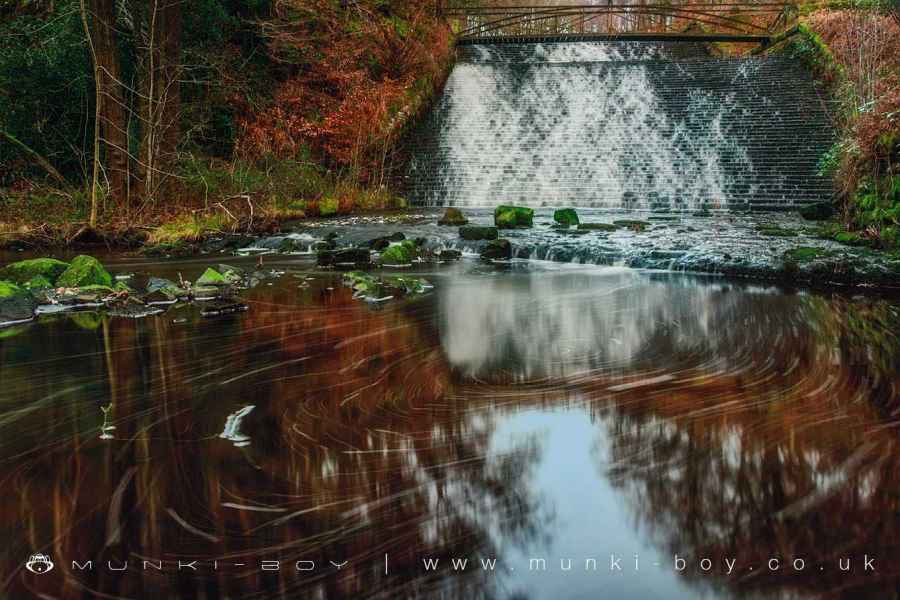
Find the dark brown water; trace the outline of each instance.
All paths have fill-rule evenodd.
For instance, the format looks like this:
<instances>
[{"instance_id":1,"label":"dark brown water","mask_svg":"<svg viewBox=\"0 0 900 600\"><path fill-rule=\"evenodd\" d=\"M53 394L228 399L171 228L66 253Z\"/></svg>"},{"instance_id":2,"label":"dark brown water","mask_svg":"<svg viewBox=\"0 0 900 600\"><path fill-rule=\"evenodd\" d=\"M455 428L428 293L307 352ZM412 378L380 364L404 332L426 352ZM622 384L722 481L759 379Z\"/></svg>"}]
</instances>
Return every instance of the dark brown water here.
<instances>
[{"instance_id":1,"label":"dark brown water","mask_svg":"<svg viewBox=\"0 0 900 600\"><path fill-rule=\"evenodd\" d=\"M626 269L522 265L500 270L465 262L425 274L436 287L427 294L374 307L353 298L336 276L317 274L301 261L282 265L293 269L272 285L247 291L248 313L208 320L190 306L138 321L87 313L48 317L24 328L0 331L0 581L8 598L689 598L896 598L900 582L899 305L889 299L830 296ZM200 261L150 265L118 261L114 269L194 277L204 268ZM49 556L54 570L36 575L24 567L36 552Z\"/></svg>"}]
</instances>

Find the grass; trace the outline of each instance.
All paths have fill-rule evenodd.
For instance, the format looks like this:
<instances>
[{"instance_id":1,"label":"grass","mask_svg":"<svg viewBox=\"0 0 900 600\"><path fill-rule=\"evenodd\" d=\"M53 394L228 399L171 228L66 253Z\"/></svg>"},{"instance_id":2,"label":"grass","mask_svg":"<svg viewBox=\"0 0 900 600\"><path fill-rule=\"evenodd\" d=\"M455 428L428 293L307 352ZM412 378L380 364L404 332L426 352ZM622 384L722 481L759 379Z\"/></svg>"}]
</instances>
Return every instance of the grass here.
<instances>
[{"instance_id":1,"label":"grass","mask_svg":"<svg viewBox=\"0 0 900 600\"><path fill-rule=\"evenodd\" d=\"M198 242L212 235L236 231L259 233L275 230L280 222L314 217L326 217L371 211L406 208L407 202L387 187L364 188L347 174L335 174L312 162L300 159L282 160L268 158L254 162L238 160L204 159L189 156L178 165L178 176L165 198L179 198L175 201L134 200L128 207L105 205L96 227L109 240L123 239L127 231L144 230L149 231L145 244L160 245ZM35 187L17 192L0 193L0 246L26 240L28 246L63 246L70 242L74 234L86 224L86 202L80 194L67 195L45 187Z\"/></svg>"},{"instance_id":2,"label":"grass","mask_svg":"<svg viewBox=\"0 0 900 600\"><path fill-rule=\"evenodd\" d=\"M149 244L168 244L180 242L192 242L201 240L211 234L221 233L227 230L232 230L238 223L236 219L231 219L225 215L212 215L208 216L181 216L152 230L148 239Z\"/></svg>"}]
</instances>

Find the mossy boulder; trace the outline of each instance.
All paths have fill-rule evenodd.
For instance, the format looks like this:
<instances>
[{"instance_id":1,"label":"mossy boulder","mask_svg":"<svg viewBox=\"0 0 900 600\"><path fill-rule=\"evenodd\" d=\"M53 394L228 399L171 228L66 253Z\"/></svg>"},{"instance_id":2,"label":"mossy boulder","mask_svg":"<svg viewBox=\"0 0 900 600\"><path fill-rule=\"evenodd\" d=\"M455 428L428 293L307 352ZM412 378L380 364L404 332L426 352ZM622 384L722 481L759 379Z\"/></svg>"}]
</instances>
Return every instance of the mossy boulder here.
<instances>
[{"instance_id":1,"label":"mossy boulder","mask_svg":"<svg viewBox=\"0 0 900 600\"><path fill-rule=\"evenodd\" d=\"M531 208L508 205L501 205L495 208L494 215L495 225L499 228L529 228L533 226L533 218L534 212Z\"/></svg>"},{"instance_id":2,"label":"mossy boulder","mask_svg":"<svg viewBox=\"0 0 900 600\"><path fill-rule=\"evenodd\" d=\"M814 221L823 221L831 218L836 212L834 207L831 203L825 202L815 202L802 206L798 211L801 217L807 220Z\"/></svg>"},{"instance_id":3,"label":"mossy boulder","mask_svg":"<svg viewBox=\"0 0 900 600\"><path fill-rule=\"evenodd\" d=\"M442 218L438 222L439 225L450 226L460 226L468 224L468 220L458 208L449 207L446 210Z\"/></svg>"},{"instance_id":4,"label":"mossy boulder","mask_svg":"<svg viewBox=\"0 0 900 600\"><path fill-rule=\"evenodd\" d=\"M36 304L35 300L27 290L11 282L5 281L0 281L0 323L30 319L33 315Z\"/></svg>"},{"instance_id":5,"label":"mossy boulder","mask_svg":"<svg viewBox=\"0 0 900 600\"><path fill-rule=\"evenodd\" d=\"M24 287L30 290L42 290L52 288L52 282L42 275L37 275L24 284Z\"/></svg>"},{"instance_id":6,"label":"mossy boulder","mask_svg":"<svg viewBox=\"0 0 900 600\"><path fill-rule=\"evenodd\" d=\"M0 270L0 279L9 281L18 285L22 285L27 283L36 277L42 277L52 285L57 281L61 274L67 270L69 264L62 261L50 258L39 258L21 261L10 264Z\"/></svg>"},{"instance_id":7,"label":"mossy boulder","mask_svg":"<svg viewBox=\"0 0 900 600\"><path fill-rule=\"evenodd\" d=\"M417 248L414 242L410 240L405 241L392 245L385 249L381 254L378 262L383 265L406 265L411 264L417 253Z\"/></svg>"},{"instance_id":8,"label":"mossy boulder","mask_svg":"<svg viewBox=\"0 0 900 600\"><path fill-rule=\"evenodd\" d=\"M609 223L578 223L578 230L613 231L617 230L620 226Z\"/></svg>"},{"instance_id":9,"label":"mossy boulder","mask_svg":"<svg viewBox=\"0 0 900 600\"><path fill-rule=\"evenodd\" d=\"M480 255L483 260L508 260L512 258L512 246L508 239L498 239L488 242L482 250Z\"/></svg>"},{"instance_id":10,"label":"mossy boulder","mask_svg":"<svg viewBox=\"0 0 900 600\"><path fill-rule=\"evenodd\" d=\"M565 208L561 209L555 210L553 217L555 222L568 227L568 226L579 225L580 221L577 213L574 208Z\"/></svg>"},{"instance_id":11,"label":"mossy boulder","mask_svg":"<svg viewBox=\"0 0 900 600\"><path fill-rule=\"evenodd\" d=\"M82 287L96 285L110 287L113 285L113 278L106 270L98 260L90 256L85 255L81 255L73 259L67 269L61 274L55 284L60 287Z\"/></svg>"},{"instance_id":12,"label":"mossy boulder","mask_svg":"<svg viewBox=\"0 0 900 600\"><path fill-rule=\"evenodd\" d=\"M496 227L484 226L465 226L459 228L459 234L462 239L473 241L482 240L494 240L498 238L498 230Z\"/></svg>"},{"instance_id":13,"label":"mossy boulder","mask_svg":"<svg viewBox=\"0 0 900 600\"><path fill-rule=\"evenodd\" d=\"M223 274L212 268L207 268L195 282L195 286L201 287L212 286L219 286L228 285L229 281Z\"/></svg>"}]
</instances>

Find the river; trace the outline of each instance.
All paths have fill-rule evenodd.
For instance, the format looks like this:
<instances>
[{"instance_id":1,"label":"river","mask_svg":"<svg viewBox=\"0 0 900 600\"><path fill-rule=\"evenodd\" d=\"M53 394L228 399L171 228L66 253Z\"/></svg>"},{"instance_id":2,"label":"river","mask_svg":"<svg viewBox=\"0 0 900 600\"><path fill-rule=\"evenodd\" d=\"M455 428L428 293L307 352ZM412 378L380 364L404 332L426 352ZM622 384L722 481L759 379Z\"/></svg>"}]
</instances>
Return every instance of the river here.
<instances>
[{"instance_id":1,"label":"river","mask_svg":"<svg viewBox=\"0 0 900 600\"><path fill-rule=\"evenodd\" d=\"M0 580L9 598L534 598L891 598L900 582L900 513L898 509L898 384L900 380L900 302L891 297L796 290L699 275L527 260L492 266L469 258L447 265L413 267L434 286L424 293L375 304L356 299L337 274L317 270L308 256L267 257L265 266L284 274L242 294L249 311L216 318L203 317L197 305L176 306L160 315L134 320L83 311L41 317L36 323L0 331L0 536ZM109 255L102 260L115 273L148 271L172 278L193 278L220 258L156 261ZM39 552L55 565L49 572L33 573L24 564Z\"/></svg>"}]
</instances>

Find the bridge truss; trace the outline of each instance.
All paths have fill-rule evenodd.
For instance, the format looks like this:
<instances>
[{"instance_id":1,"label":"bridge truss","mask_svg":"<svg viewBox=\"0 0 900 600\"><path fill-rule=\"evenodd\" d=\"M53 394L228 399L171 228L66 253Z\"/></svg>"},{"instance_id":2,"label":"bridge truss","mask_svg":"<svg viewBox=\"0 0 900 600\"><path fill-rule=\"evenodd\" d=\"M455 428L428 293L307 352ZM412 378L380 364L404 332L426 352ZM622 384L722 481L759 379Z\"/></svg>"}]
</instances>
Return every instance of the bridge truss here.
<instances>
[{"instance_id":1,"label":"bridge truss","mask_svg":"<svg viewBox=\"0 0 900 600\"><path fill-rule=\"evenodd\" d=\"M464 43L476 41L524 41L530 39L560 38L565 39L679 39L691 41L721 41L767 43L796 11L795 5L782 2L741 2L725 1L718 3L643 3L639 0L624 1L598 0L595 4L524 5L480 4L454 5L444 9L449 17L458 19L460 41Z\"/></svg>"}]
</instances>

